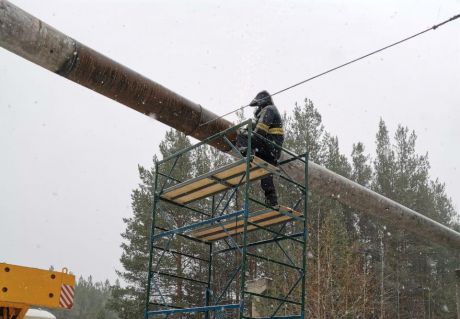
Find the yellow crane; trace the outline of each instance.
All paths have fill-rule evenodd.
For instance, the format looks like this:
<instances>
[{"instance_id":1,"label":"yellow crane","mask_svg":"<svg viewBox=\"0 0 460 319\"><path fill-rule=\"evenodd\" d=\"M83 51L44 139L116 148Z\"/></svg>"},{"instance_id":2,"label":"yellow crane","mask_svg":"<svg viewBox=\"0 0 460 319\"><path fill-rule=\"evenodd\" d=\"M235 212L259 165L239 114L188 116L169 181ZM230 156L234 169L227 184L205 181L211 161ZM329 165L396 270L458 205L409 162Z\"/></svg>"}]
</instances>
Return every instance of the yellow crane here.
<instances>
[{"instance_id":1,"label":"yellow crane","mask_svg":"<svg viewBox=\"0 0 460 319\"><path fill-rule=\"evenodd\" d=\"M30 306L60 309L71 309L73 305L75 281L75 276L69 273L65 267L62 271L44 270L8 264L4 263L0 263L0 319L24 319Z\"/></svg>"}]
</instances>

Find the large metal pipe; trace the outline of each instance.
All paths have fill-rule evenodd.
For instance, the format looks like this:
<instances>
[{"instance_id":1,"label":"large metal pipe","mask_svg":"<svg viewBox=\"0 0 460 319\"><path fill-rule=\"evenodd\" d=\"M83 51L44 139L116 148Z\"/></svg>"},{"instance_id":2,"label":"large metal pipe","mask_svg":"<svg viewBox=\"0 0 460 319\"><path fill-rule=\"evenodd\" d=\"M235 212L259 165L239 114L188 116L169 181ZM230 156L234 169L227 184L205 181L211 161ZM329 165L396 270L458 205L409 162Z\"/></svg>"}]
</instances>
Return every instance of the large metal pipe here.
<instances>
[{"instance_id":1,"label":"large metal pipe","mask_svg":"<svg viewBox=\"0 0 460 319\"><path fill-rule=\"evenodd\" d=\"M144 114L153 116L159 121L178 130L201 140L232 125L228 120L220 119L206 125L202 125L217 116L213 113L133 71L74 40L5 0L0 0L0 46L34 63L121 103ZM362 213L378 217L393 225L411 232L438 244L457 249L460 248L460 234L418 213L316 164L309 162L309 185L311 190L319 194L332 197L342 203L358 210ZM293 162L284 170L291 176L301 181L304 170ZM228 151L222 142L212 145L223 150Z\"/></svg>"},{"instance_id":2,"label":"large metal pipe","mask_svg":"<svg viewBox=\"0 0 460 319\"><path fill-rule=\"evenodd\" d=\"M144 114L151 116L163 123L201 140L213 133L221 131L228 127L231 123L227 121L215 121L207 125L199 126L218 116L155 82L95 51L62 33L7 1L0 0L0 46L28 60L79 84L84 86ZM226 145L221 140L213 145L225 149Z\"/></svg>"}]
</instances>

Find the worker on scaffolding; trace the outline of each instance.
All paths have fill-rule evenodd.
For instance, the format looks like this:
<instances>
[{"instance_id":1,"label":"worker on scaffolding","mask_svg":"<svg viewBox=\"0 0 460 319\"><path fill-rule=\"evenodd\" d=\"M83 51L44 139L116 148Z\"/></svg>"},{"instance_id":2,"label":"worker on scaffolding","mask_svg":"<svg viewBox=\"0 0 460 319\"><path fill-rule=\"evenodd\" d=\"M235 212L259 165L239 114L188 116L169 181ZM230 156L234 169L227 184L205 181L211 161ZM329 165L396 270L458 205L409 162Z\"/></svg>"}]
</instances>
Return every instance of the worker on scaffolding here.
<instances>
[{"instance_id":1,"label":"worker on scaffolding","mask_svg":"<svg viewBox=\"0 0 460 319\"><path fill-rule=\"evenodd\" d=\"M249 105L253 107L257 107L254 112L254 121L253 125L255 134L252 135L252 148L256 156L257 156L269 163L276 166L280 157L282 145L284 141L284 134L282 118L269 93L265 90L258 93ZM265 203L273 207L278 205L278 200L275 186L273 180L273 175L271 174L261 179L261 187L265 194ZM239 131L237 139L237 146L243 155L246 156L247 144L247 131L244 129Z\"/></svg>"}]
</instances>

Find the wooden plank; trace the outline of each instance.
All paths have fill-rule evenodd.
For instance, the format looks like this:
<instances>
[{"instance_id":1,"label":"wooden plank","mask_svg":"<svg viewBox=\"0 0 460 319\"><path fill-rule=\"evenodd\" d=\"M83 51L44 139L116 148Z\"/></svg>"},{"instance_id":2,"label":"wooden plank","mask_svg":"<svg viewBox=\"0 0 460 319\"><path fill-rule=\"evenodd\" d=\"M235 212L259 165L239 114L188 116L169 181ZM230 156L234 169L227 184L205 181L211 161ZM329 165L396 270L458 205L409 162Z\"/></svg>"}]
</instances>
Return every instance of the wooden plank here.
<instances>
[{"instance_id":1,"label":"wooden plank","mask_svg":"<svg viewBox=\"0 0 460 319\"><path fill-rule=\"evenodd\" d=\"M171 199L181 194L187 193L195 189L214 183L215 182L211 179L207 178L203 178L203 179L195 181L195 182L176 189L165 193L162 195L166 198Z\"/></svg>"},{"instance_id":2,"label":"wooden plank","mask_svg":"<svg viewBox=\"0 0 460 319\"><path fill-rule=\"evenodd\" d=\"M245 183L245 179L243 177L246 171L246 163L241 160L198 177L166 189L162 196L167 199L174 201L181 204L185 204L196 200L210 196L228 189L230 184L234 186ZM254 180L259 179L269 174L278 170L276 167L268 163L257 157L254 157L251 163L251 169L249 179ZM262 164L263 168L257 166Z\"/></svg>"},{"instance_id":3,"label":"wooden plank","mask_svg":"<svg viewBox=\"0 0 460 319\"><path fill-rule=\"evenodd\" d=\"M219 226L196 231L191 234L191 236L207 241L215 241L226 237L230 235L232 236L244 232L244 220L240 219L236 221L231 221ZM273 210L268 212L259 214L248 219L250 222L255 223L260 226L270 226L285 222L292 220L292 217L283 214L275 210ZM283 206L280 208L282 211L286 211L293 215L297 216L301 216L301 213L298 212ZM247 228L248 231L252 231L257 229L257 226L253 225L248 225Z\"/></svg>"},{"instance_id":4,"label":"wooden plank","mask_svg":"<svg viewBox=\"0 0 460 319\"><path fill-rule=\"evenodd\" d=\"M235 162L224 166L220 168L215 170L199 176L186 181L175 185L166 189L163 194L168 194L172 192L173 191L178 190L188 185L209 177L219 172L224 171L225 171L234 167L245 163L245 162L244 158L240 160ZM174 198L177 194L173 196Z\"/></svg>"},{"instance_id":5,"label":"wooden plank","mask_svg":"<svg viewBox=\"0 0 460 319\"><path fill-rule=\"evenodd\" d=\"M201 240L210 241L214 241L225 238L229 235L233 236L241 233L244 231L244 227L239 227L239 228L231 230L217 234L202 238L201 239ZM257 223L257 225L264 226L270 226L278 224L292 219L291 217L283 215L283 216L263 222ZM247 229L248 232L253 231L257 229L257 226L253 225L249 225L248 224Z\"/></svg>"},{"instance_id":6,"label":"wooden plank","mask_svg":"<svg viewBox=\"0 0 460 319\"><path fill-rule=\"evenodd\" d=\"M242 164L232 168L213 175L214 176L220 179L227 179L227 178L237 174L243 175L245 172L246 167L246 163L242 163ZM254 157L253 162L251 162L251 168L256 168L263 169L266 173L267 174L271 172L275 173L279 171L279 169L272 165L257 157Z\"/></svg>"},{"instance_id":7,"label":"wooden plank","mask_svg":"<svg viewBox=\"0 0 460 319\"><path fill-rule=\"evenodd\" d=\"M270 172L264 169L262 169L260 168L250 172L250 180L252 181L262 177L269 174ZM240 175L240 176L235 177L227 180L227 182L231 184L236 185L241 181L241 177L244 175ZM243 178L242 184L244 184L245 180Z\"/></svg>"},{"instance_id":8,"label":"wooden plank","mask_svg":"<svg viewBox=\"0 0 460 319\"><path fill-rule=\"evenodd\" d=\"M214 174L212 175L220 179L225 179L229 177L237 174L241 174L241 175L245 173L246 165L246 163L243 163L237 166L221 172L219 173Z\"/></svg>"},{"instance_id":9,"label":"wooden plank","mask_svg":"<svg viewBox=\"0 0 460 319\"><path fill-rule=\"evenodd\" d=\"M198 199L207 197L225 190L231 187L224 184L217 182L217 184L210 184L207 187L195 190L193 189L188 192L184 192L184 196L179 196L173 200L179 203L184 204ZM269 174L268 170L262 169L257 169L256 171L250 172L250 181L255 180ZM225 181L225 182L234 186L238 185L239 183L244 184L245 180L246 179L242 179L243 174L238 176Z\"/></svg>"},{"instance_id":10,"label":"wooden plank","mask_svg":"<svg viewBox=\"0 0 460 319\"><path fill-rule=\"evenodd\" d=\"M215 184L208 187L202 189L180 197L173 200L179 203L184 204L200 198L203 198L207 196L224 190L228 188L228 187L222 184Z\"/></svg>"},{"instance_id":11,"label":"wooden plank","mask_svg":"<svg viewBox=\"0 0 460 319\"><path fill-rule=\"evenodd\" d=\"M244 221L240 215L238 221L233 221L226 223L222 226L220 226L214 227L199 231L193 232L193 236L198 238L203 236L209 234L221 231L223 231L224 227L227 229L235 228L236 227L244 224ZM251 222L255 222L264 219L271 218L280 214L278 211L274 210L268 212L257 215L249 218L248 220Z\"/></svg>"}]
</instances>

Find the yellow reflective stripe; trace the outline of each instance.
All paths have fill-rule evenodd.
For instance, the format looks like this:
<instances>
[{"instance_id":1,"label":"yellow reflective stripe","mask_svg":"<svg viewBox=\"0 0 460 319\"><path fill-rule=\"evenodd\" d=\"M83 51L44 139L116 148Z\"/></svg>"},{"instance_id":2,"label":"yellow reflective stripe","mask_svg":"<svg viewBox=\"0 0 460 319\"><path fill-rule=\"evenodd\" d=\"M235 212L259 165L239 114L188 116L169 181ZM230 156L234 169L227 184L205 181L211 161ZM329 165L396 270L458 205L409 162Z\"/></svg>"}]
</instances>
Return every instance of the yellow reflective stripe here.
<instances>
[{"instance_id":1,"label":"yellow reflective stripe","mask_svg":"<svg viewBox=\"0 0 460 319\"><path fill-rule=\"evenodd\" d=\"M261 123L257 123L256 128L258 128L268 133L269 131L269 126L265 124Z\"/></svg>"},{"instance_id":2,"label":"yellow reflective stripe","mask_svg":"<svg viewBox=\"0 0 460 319\"><path fill-rule=\"evenodd\" d=\"M268 131L269 134L278 135L283 135L284 133L284 132L283 128L270 128Z\"/></svg>"}]
</instances>

